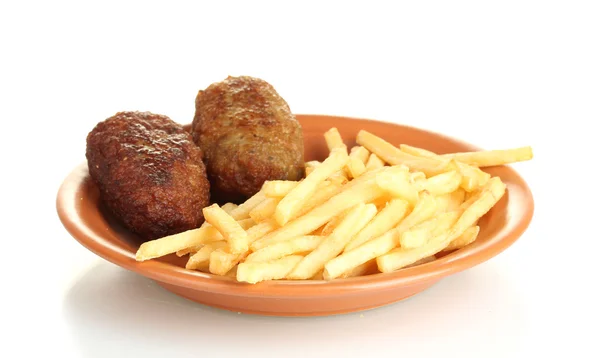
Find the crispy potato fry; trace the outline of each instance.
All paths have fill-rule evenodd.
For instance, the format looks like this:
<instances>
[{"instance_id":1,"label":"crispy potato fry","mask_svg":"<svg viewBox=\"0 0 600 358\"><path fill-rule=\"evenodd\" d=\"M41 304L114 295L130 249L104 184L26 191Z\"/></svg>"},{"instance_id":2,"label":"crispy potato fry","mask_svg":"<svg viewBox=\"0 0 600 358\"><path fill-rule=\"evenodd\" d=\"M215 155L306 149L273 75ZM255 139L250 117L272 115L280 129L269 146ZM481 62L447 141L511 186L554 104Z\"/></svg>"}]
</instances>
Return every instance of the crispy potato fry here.
<instances>
[{"instance_id":1,"label":"crispy potato fry","mask_svg":"<svg viewBox=\"0 0 600 358\"><path fill-rule=\"evenodd\" d=\"M234 254L239 254L248 251L248 241L247 234L245 231L235 219L220 208L216 203L212 205L204 208L203 213L206 221L218 230L223 236L227 242L230 252ZM234 209L233 213L238 209Z\"/></svg>"},{"instance_id":2,"label":"crispy potato fry","mask_svg":"<svg viewBox=\"0 0 600 358\"><path fill-rule=\"evenodd\" d=\"M201 248L193 255L191 255L186 264L186 269L193 269L204 268L208 266L210 260L210 256L212 252L218 249L222 249L226 247L227 243L224 241L220 241L204 245L202 248Z\"/></svg>"},{"instance_id":3,"label":"crispy potato fry","mask_svg":"<svg viewBox=\"0 0 600 358\"><path fill-rule=\"evenodd\" d=\"M328 130L328 131L324 133L325 140L328 148L331 153L335 148L340 148L343 149L347 154L347 147L344 143L342 138L337 128L333 127Z\"/></svg>"},{"instance_id":4,"label":"crispy potato fry","mask_svg":"<svg viewBox=\"0 0 600 358\"><path fill-rule=\"evenodd\" d=\"M260 191L254 195L247 200L229 213L229 214L233 219L238 220L244 219L249 217L249 212L253 209L259 204L266 199L265 192Z\"/></svg>"},{"instance_id":5,"label":"crispy potato fry","mask_svg":"<svg viewBox=\"0 0 600 358\"><path fill-rule=\"evenodd\" d=\"M420 199L414 208L396 227L400 235L414 226L419 224L431 218L435 213L437 209L437 203L435 197L425 192L421 193Z\"/></svg>"},{"instance_id":6,"label":"crispy potato fry","mask_svg":"<svg viewBox=\"0 0 600 358\"><path fill-rule=\"evenodd\" d=\"M248 219L237 220L238 224L243 228L241 229L247 230L253 226L257 224L256 223L252 218L246 218Z\"/></svg>"},{"instance_id":7,"label":"crispy potato fry","mask_svg":"<svg viewBox=\"0 0 600 358\"><path fill-rule=\"evenodd\" d=\"M458 219L461 213L460 211L453 211L451 212L447 212L431 218L417 225L402 233L400 240L400 246L405 249L416 248L425 244L433 237L435 237L450 229L450 228Z\"/></svg>"},{"instance_id":8,"label":"crispy potato fry","mask_svg":"<svg viewBox=\"0 0 600 358\"><path fill-rule=\"evenodd\" d=\"M321 163L322 162L316 161L309 161L305 163L305 176L307 176L318 167Z\"/></svg>"},{"instance_id":9,"label":"crispy potato fry","mask_svg":"<svg viewBox=\"0 0 600 358\"><path fill-rule=\"evenodd\" d=\"M453 251L464 247L470 244L476 240L480 230L480 226L473 226L464 231L464 233L451 242L448 246L447 246L441 251Z\"/></svg>"},{"instance_id":10,"label":"crispy potato fry","mask_svg":"<svg viewBox=\"0 0 600 358\"><path fill-rule=\"evenodd\" d=\"M278 224L276 222L273 218L270 218L257 224L246 230L247 235L248 243L251 244L257 240L274 231L279 228Z\"/></svg>"},{"instance_id":11,"label":"crispy potato fry","mask_svg":"<svg viewBox=\"0 0 600 358\"><path fill-rule=\"evenodd\" d=\"M403 164L409 167L413 171L422 171L427 177L443 173L447 171L456 169L452 162L451 158L443 160L437 158L419 157L404 152L390 143L375 135L362 129L358 134L356 139L357 143L363 146L371 152L375 154L386 162L392 165L396 165Z\"/></svg>"},{"instance_id":12,"label":"crispy potato fry","mask_svg":"<svg viewBox=\"0 0 600 358\"><path fill-rule=\"evenodd\" d=\"M210 226L207 226L186 231L176 234L145 242L141 244L136 253L136 261L143 261L171 254L181 250L207 243L207 242L214 241L211 232L216 229Z\"/></svg>"},{"instance_id":13,"label":"crispy potato fry","mask_svg":"<svg viewBox=\"0 0 600 358\"><path fill-rule=\"evenodd\" d=\"M352 178L357 178L361 175L366 171L366 168L364 164L360 159L361 158L354 157L350 157L347 166L348 171L350 174Z\"/></svg>"},{"instance_id":14,"label":"crispy potato fry","mask_svg":"<svg viewBox=\"0 0 600 358\"><path fill-rule=\"evenodd\" d=\"M344 252L349 251L372 239L381 235L395 227L405 216L408 212L409 208L409 204L405 200L399 199L393 199L374 217L372 221L367 224L363 229L354 236L344 249Z\"/></svg>"},{"instance_id":15,"label":"crispy potato fry","mask_svg":"<svg viewBox=\"0 0 600 358\"><path fill-rule=\"evenodd\" d=\"M284 242L280 242L263 248L252 253L246 258L245 262L265 262L275 260L290 255L297 254L314 250L323 240L324 236L302 236Z\"/></svg>"},{"instance_id":16,"label":"crispy potato fry","mask_svg":"<svg viewBox=\"0 0 600 358\"><path fill-rule=\"evenodd\" d=\"M458 189L462 181L462 177L458 171L450 171L444 173L433 176L427 179L424 185L423 189L427 191L433 195L441 195L453 192Z\"/></svg>"},{"instance_id":17,"label":"crispy potato fry","mask_svg":"<svg viewBox=\"0 0 600 358\"><path fill-rule=\"evenodd\" d=\"M286 278L287 274L305 257L297 255L292 255L269 262L246 262L238 264L237 273L237 281L253 284L266 280L277 280Z\"/></svg>"},{"instance_id":18,"label":"crispy potato fry","mask_svg":"<svg viewBox=\"0 0 600 358\"><path fill-rule=\"evenodd\" d=\"M238 207L238 205L234 203L228 202L224 204L221 207L226 213L231 214L232 211Z\"/></svg>"},{"instance_id":19,"label":"crispy potato fry","mask_svg":"<svg viewBox=\"0 0 600 358\"><path fill-rule=\"evenodd\" d=\"M349 212L347 211L352 209L348 209L339 214L326 223L321 230L320 236L326 236L330 235L337 226L341 223L344 218L348 213Z\"/></svg>"},{"instance_id":20,"label":"crispy potato fry","mask_svg":"<svg viewBox=\"0 0 600 358\"><path fill-rule=\"evenodd\" d=\"M266 181L263 185L262 190L266 196L266 197L271 198L280 198L286 195L294 188L298 185L299 181L275 180L270 181Z\"/></svg>"},{"instance_id":21,"label":"crispy potato fry","mask_svg":"<svg viewBox=\"0 0 600 358\"><path fill-rule=\"evenodd\" d=\"M341 170L331 175L328 180L332 183L336 185L341 186L345 184L349 181L349 179L345 172Z\"/></svg>"},{"instance_id":22,"label":"crispy potato fry","mask_svg":"<svg viewBox=\"0 0 600 358\"><path fill-rule=\"evenodd\" d=\"M383 167L385 164L383 160L379 158L376 154L372 153L371 153L366 164L366 171L369 171Z\"/></svg>"},{"instance_id":23,"label":"crispy potato fry","mask_svg":"<svg viewBox=\"0 0 600 358\"><path fill-rule=\"evenodd\" d=\"M247 257L248 253L247 251L241 254L236 254L227 252L223 249L218 249L213 251L210 255L209 268L210 273L223 276L233 269L236 265Z\"/></svg>"},{"instance_id":24,"label":"crispy potato fry","mask_svg":"<svg viewBox=\"0 0 600 358\"><path fill-rule=\"evenodd\" d=\"M394 197L404 199L413 207L419 199L419 192L409 181L409 173L405 172L393 173L385 172L383 173L379 173L376 177L376 182L381 188Z\"/></svg>"},{"instance_id":25,"label":"crispy potato fry","mask_svg":"<svg viewBox=\"0 0 600 358\"><path fill-rule=\"evenodd\" d=\"M314 195L307 199L304 205L301 209L292 219L295 219L299 217L304 215L316 207L321 205L334 196L340 193L342 189L342 185L340 185L334 182L325 182L321 184Z\"/></svg>"},{"instance_id":26,"label":"crispy potato fry","mask_svg":"<svg viewBox=\"0 0 600 358\"><path fill-rule=\"evenodd\" d=\"M304 215L295 219L284 226L252 244L252 250L255 251L261 248L277 242L288 240L295 237L307 235L322 226L334 217L345 210L361 203L369 202L385 194L383 190L378 187L374 179L362 181L359 185L352 186L352 190L347 190L347 186L339 193L327 201L308 212Z\"/></svg>"},{"instance_id":27,"label":"crispy potato fry","mask_svg":"<svg viewBox=\"0 0 600 358\"><path fill-rule=\"evenodd\" d=\"M357 205L344 219L336 228L316 249L312 251L300 261L296 267L286 276L291 279L307 279L314 276L318 271L322 269L327 262L337 256L343 249L352 236L364 227L377 213L376 207L372 204L361 204Z\"/></svg>"},{"instance_id":28,"label":"crispy potato fry","mask_svg":"<svg viewBox=\"0 0 600 358\"><path fill-rule=\"evenodd\" d=\"M377 258L378 269L382 272L391 272L411 264L425 257L433 255L441 251L457 238L461 236L468 228L472 226L496 204L504 194L506 185L497 177L493 177L475 198L471 205L467 207L459 218L450 230L430 240L424 245L420 247L412 249L399 248Z\"/></svg>"},{"instance_id":29,"label":"crispy potato fry","mask_svg":"<svg viewBox=\"0 0 600 358\"><path fill-rule=\"evenodd\" d=\"M516 148L503 150L492 150L471 152L451 153L442 155L442 157L454 159L460 162L478 167L485 167L496 166L531 160L533 157L533 152L530 146Z\"/></svg>"},{"instance_id":30,"label":"crispy potato fry","mask_svg":"<svg viewBox=\"0 0 600 358\"><path fill-rule=\"evenodd\" d=\"M469 192L485 184L490 177L489 174L484 172L478 168L461 162L454 162L458 170L462 177L460 186L464 189ZM442 157L430 151L424 149L403 144L399 145L403 152L421 157L436 158L442 158Z\"/></svg>"},{"instance_id":31,"label":"crispy potato fry","mask_svg":"<svg viewBox=\"0 0 600 358\"><path fill-rule=\"evenodd\" d=\"M348 155L346 151L335 147L331 152L328 158L284 197L280 201L275 209L274 218L280 226L285 225L301 208L307 198L314 194L319 184L323 182L331 175L337 171L342 169L348 162Z\"/></svg>"},{"instance_id":32,"label":"crispy potato fry","mask_svg":"<svg viewBox=\"0 0 600 358\"><path fill-rule=\"evenodd\" d=\"M197 252L198 250L204 246L204 244L200 244L202 245L197 245L193 246L183 249L177 251L176 254L179 258L180 257L190 254L193 254Z\"/></svg>"},{"instance_id":33,"label":"crispy potato fry","mask_svg":"<svg viewBox=\"0 0 600 358\"><path fill-rule=\"evenodd\" d=\"M250 218L252 218L257 223L262 221L270 217L274 214L275 210L281 199L280 197L278 198L269 197L263 201L252 210L249 214Z\"/></svg>"},{"instance_id":34,"label":"crispy potato fry","mask_svg":"<svg viewBox=\"0 0 600 358\"><path fill-rule=\"evenodd\" d=\"M329 260L325 265L325 269L323 275L325 280L330 280L336 278L346 272L386 253L398 246L399 231L392 229L382 235L336 257Z\"/></svg>"},{"instance_id":35,"label":"crispy potato fry","mask_svg":"<svg viewBox=\"0 0 600 358\"><path fill-rule=\"evenodd\" d=\"M349 156L352 158L359 158L365 166L367 164L370 154L370 153L367 149L362 146L354 146L351 150Z\"/></svg>"},{"instance_id":36,"label":"crispy potato fry","mask_svg":"<svg viewBox=\"0 0 600 358\"><path fill-rule=\"evenodd\" d=\"M442 195L435 196L437 207L436 215L451 211L458 210L461 206L464 200L466 193L464 189L460 188L456 190L456 191Z\"/></svg>"},{"instance_id":37,"label":"crispy potato fry","mask_svg":"<svg viewBox=\"0 0 600 358\"><path fill-rule=\"evenodd\" d=\"M376 262L374 259L372 259L347 271L337 277L340 278L346 278L362 276L378 273L378 270ZM322 271L322 279L325 279L323 275L324 273Z\"/></svg>"}]
</instances>

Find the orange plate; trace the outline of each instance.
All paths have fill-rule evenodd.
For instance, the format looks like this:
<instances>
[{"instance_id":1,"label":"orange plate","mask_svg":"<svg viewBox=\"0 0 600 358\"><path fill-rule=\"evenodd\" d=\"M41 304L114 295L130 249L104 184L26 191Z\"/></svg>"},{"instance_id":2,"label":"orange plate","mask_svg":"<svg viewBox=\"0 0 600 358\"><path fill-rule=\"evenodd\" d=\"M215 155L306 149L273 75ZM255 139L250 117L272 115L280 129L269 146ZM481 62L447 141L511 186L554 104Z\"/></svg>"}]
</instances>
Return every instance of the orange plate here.
<instances>
[{"instance_id":1,"label":"orange plate","mask_svg":"<svg viewBox=\"0 0 600 358\"><path fill-rule=\"evenodd\" d=\"M507 185L507 192L501 200L479 223L481 230L477 241L464 248L439 258L432 262L386 274L380 274L330 281L271 281L253 285L235 282L232 278L185 270L185 258L179 258L173 255L145 262L137 262L134 257L140 242L116 222L100 205L98 190L88 176L87 164L83 163L73 170L60 187L57 198L57 210L61 221L71 235L86 248L108 261L152 279L169 291L199 303L234 311L267 315L292 316L313 316L346 313L378 307L396 302L421 292L447 276L472 267L492 258L513 244L527 228L532 218L534 207L532 195L525 181L509 165L485 169L491 174L500 177ZM360 129L365 129L393 143L403 143L421 147L440 153L477 150L475 146L435 133L410 127L368 120L320 115L296 115L303 126L307 160L323 159L328 151L322 134L331 127L337 127L348 145L354 145L354 139Z\"/></svg>"}]
</instances>

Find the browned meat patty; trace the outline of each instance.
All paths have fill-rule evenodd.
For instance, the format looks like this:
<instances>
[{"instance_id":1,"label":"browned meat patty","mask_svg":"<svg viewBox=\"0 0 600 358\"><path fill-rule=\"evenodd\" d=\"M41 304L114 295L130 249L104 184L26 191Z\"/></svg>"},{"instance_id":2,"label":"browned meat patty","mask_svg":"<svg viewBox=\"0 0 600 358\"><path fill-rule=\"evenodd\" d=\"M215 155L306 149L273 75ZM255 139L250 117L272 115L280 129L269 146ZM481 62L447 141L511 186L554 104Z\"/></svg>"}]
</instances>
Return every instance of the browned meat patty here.
<instances>
[{"instance_id":1,"label":"browned meat patty","mask_svg":"<svg viewBox=\"0 0 600 358\"><path fill-rule=\"evenodd\" d=\"M240 202L258 192L265 180L300 180L304 174L304 150L302 129L286 102L270 84L260 79L246 76L238 77L230 77L221 82L212 84L205 90L198 93L195 104L196 113L192 123L192 134L195 142L203 151L214 201L221 202L227 201Z\"/></svg>"},{"instance_id":2,"label":"browned meat patty","mask_svg":"<svg viewBox=\"0 0 600 358\"><path fill-rule=\"evenodd\" d=\"M121 220L124 225L145 240L153 239L196 228L204 222L202 209L209 204L210 188L202 158L202 152L193 142L191 135L167 116L145 112L120 112L100 123L88 134L86 153L90 175L98 187L103 201L111 212Z\"/></svg>"}]
</instances>

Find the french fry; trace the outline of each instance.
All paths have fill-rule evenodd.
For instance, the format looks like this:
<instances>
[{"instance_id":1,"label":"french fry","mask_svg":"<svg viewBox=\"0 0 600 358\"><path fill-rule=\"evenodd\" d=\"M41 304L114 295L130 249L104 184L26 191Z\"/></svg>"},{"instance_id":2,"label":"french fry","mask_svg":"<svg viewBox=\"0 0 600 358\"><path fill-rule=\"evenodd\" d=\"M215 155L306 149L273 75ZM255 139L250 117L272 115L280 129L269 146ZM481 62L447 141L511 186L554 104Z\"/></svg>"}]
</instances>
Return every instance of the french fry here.
<instances>
[{"instance_id":1,"label":"french fry","mask_svg":"<svg viewBox=\"0 0 600 358\"><path fill-rule=\"evenodd\" d=\"M376 207L372 204L358 204L344 219L336 228L316 249L312 251L300 261L296 267L287 275L288 279L307 279L314 276L318 271L322 269L327 262L337 256L343 249L352 236L360 230L374 217L377 212Z\"/></svg>"},{"instance_id":2,"label":"french fry","mask_svg":"<svg viewBox=\"0 0 600 358\"><path fill-rule=\"evenodd\" d=\"M245 262L266 262L279 259L286 256L314 250L322 242L324 238L323 236L302 236L284 242L280 242L263 248L252 253L246 258Z\"/></svg>"},{"instance_id":3,"label":"french fry","mask_svg":"<svg viewBox=\"0 0 600 358\"><path fill-rule=\"evenodd\" d=\"M363 174L366 170L366 168L364 164L360 159L361 158L354 157L350 157L347 165L348 171L352 177L352 178L356 178Z\"/></svg>"},{"instance_id":4,"label":"french fry","mask_svg":"<svg viewBox=\"0 0 600 358\"><path fill-rule=\"evenodd\" d=\"M229 214L233 219L238 220L244 219L249 217L249 212L253 209L264 200L266 199L265 192L259 191L243 203L229 213Z\"/></svg>"},{"instance_id":5,"label":"french fry","mask_svg":"<svg viewBox=\"0 0 600 358\"><path fill-rule=\"evenodd\" d=\"M424 185L424 190L428 191L431 195L441 195L453 192L458 189L462 181L462 177L458 171L449 171L447 172L430 177L427 179Z\"/></svg>"},{"instance_id":6,"label":"french fry","mask_svg":"<svg viewBox=\"0 0 600 358\"><path fill-rule=\"evenodd\" d=\"M305 257L298 255L292 255L269 262L246 262L238 264L236 280L240 282L245 282L253 284L266 280L277 280L286 278L287 274Z\"/></svg>"},{"instance_id":7,"label":"french fry","mask_svg":"<svg viewBox=\"0 0 600 358\"><path fill-rule=\"evenodd\" d=\"M480 226L473 226L465 230L463 234L458 237L441 251L453 251L464 247L470 244L476 240L480 230Z\"/></svg>"},{"instance_id":8,"label":"french fry","mask_svg":"<svg viewBox=\"0 0 600 358\"><path fill-rule=\"evenodd\" d=\"M349 181L349 179L345 172L342 170L340 170L330 176L328 180L332 183L336 185L341 186L345 184Z\"/></svg>"},{"instance_id":9,"label":"french fry","mask_svg":"<svg viewBox=\"0 0 600 358\"><path fill-rule=\"evenodd\" d=\"M141 244L136 253L136 261L144 261L174 253L181 250L207 243L207 242L212 241L212 236L209 234L215 229L209 226L199 228L186 231L176 234L145 242Z\"/></svg>"},{"instance_id":10,"label":"french fry","mask_svg":"<svg viewBox=\"0 0 600 358\"><path fill-rule=\"evenodd\" d=\"M268 197L254 208L250 211L249 216L257 223L262 221L270 217L274 214L275 210L281 199L280 197Z\"/></svg>"},{"instance_id":11,"label":"french fry","mask_svg":"<svg viewBox=\"0 0 600 358\"><path fill-rule=\"evenodd\" d=\"M455 162L458 170L462 177L460 186L468 192L469 192L485 184L490 177L490 174L484 172L477 167L472 166L462 162ZM442 158L442 157L433 152L424 149L403 144L401 144L400 148L403 152L421 157L436 158Z\"/></svg>"},{"instance_id":12,"label":"french fry","mask_svg":"<svg viewBox=\"0 0 600 358\"><path fill-rule=\"evenodd\" d=\"M464 201L466 193L464 189L460 188L453 192L441 195L435 196L437 207L436 215L447 212L451 211L458 210Z\"/></svg>"},{"instance_id":13,"label":"french fry","mask_svg":"<svg viewBox=\"0 0 600 358\"><path fill-rule=\"evenodd\" d=\"M376 154L372 153L371 153L366 164L366 171L369 171L383 167L385 164L383 160L379 158Z\"/></svg>"},{"instance_id":14,"label":"french fry","mask_svg":"<svg viewBox=\"0 0 600 358\"><path fill-rule=\"evenodd\" d=\"M226 213L231 214L232 211L238 207L238 205L234 203L228 202L224 204L221 207Z\"/></svg>"},{"instance_id":15,"label":"french fry","mask_svg":"<svg viewBox=\"0 0 600 358\"><path fill-rule=\"evenodd\" d=\"M354 146L351 150L349 156L352 158L356 158L360 159L363 164L366 165L368 161L370 154L368 150L362 146Z\"/></svg>"},{"instance_id":16,"label":"french fry","mask_svg":"<svg viewBox=\"0 0 600 358\"><path fill-rule=\"evenodd\" d=\"M209 268L210 273L217 275L226 275L230 271L240 262L245 259L248 255L248 251L240 254L236 254L227 252L223 249L218 249L213 251L210 255Z\"/></svg>"},{"instance_id":17,"label":"french fry","mask_svg":"<svg viewBox=\"0 0 600 358\"><path fill-rule=\"evenodd\" d=\"M287 194L278 204L275 210L274 217L278 224L283 227L301 208L304 203L316 190L319 184L327 179L331 175L337 171L342 169L348 162L348 155L345 150L338 148L334 148L326 160L320 165L309 175Z\"/></svg>"},{"instance_id":18,"label":"french fry","mask_svg":"<svg viewBox=\"0 0 600 358\"><path fill-rule=\"evenodd\" d=\"M235 219L220 208L216 203L212 205L204 208L203 213L206 221L218 230L223 236L227 242L230 252L234 254L239 254L248 250L248 240L246 232ZM233 214L239 207L232 212Z\"/></svg>"},{"instance_id":19,"label":"french fry","mask_svg":"<svg viewBox=\"0 0 600 358\"><path fill-rule=\"evenodd\" d=\"M274 231L279 227L273 218L270 218L257 224L246 230L247 235L248 243L251 244L255 241Z\"/></svg>"},{"instance_id":20,"label":"french fry","mask_svg":"<svg viewBox=\"0 0 600 358\"><path fill-rule=\"evenodd\" d=\"M420 199L417 203L414 208L396 227L400 235L414 226L419 224L431 218L435 213L437 209L437 203L435 197L425 192L423 192L420 197Z\"/></svg>"},{"instance_id":21,"label":"french fry","mask_svg":"<svg viewBox=\"0 0 600 358\"><path fill-rule=\"evenodd\" d=\"M374 179L363 181L359 184L352 187L352 190L348 190L347 186L340 192L327 201L308 212L304 215L297 218L275 231L261 239L254 242L251 246L253 251L277 242L288 240L295 237L307 235L322 226L334 217L345 210L361 203L369 202L385 194L383 190L378 187Z\"/></svg>"},{"instance_id":22,"label":"french fry","mask_svg":"<svg viewBox=\"0 0 600 358\"><path fill-rule=\"evenodd\" d=\"M435 255L431 255L423 258L413 263L406 266L405 267L405 268L417 266L427 263L435 261L437 259Z\"/></svg>"},{"instance_id":23,"label":"french fry","mask_svg":"<svg viewBox=\"0 0 600 358\"><path fill-rule=\"evenodd\" d=\"M377 265L375 259L368 261L349 270L338 276L338 278L348 278L368 275L378 273ZM324 269L322 273L322 279L325 279L323 275L324 273Z\"/></svg>"},{"instance_id":24,"label":"french fry","mask_svg":"<svg viewBox=\"0 0 600 358\"><path fill-rule=\"evenodd\" d=\"M318 161L309 161L305 163L305 175L307 176L322 163Z\"/></svg>"},{"instance_id":25,"label":"french fry","mask_svg":"<svg viewBox=\"0 0 600 358\"><path fill-rule=\"evenodd\" d=\"M344 143L340 134L337 128L333 127L326 132L324 134L325 140L328 148L330 152L337 148L342 148L347 154L347 147Z\"/></svg>"},{"instance_id":26,"label":"french fry","mask_svg":"<svg viewBox=\"0 0 600 358\"><path fill-rule=\"evenodd\" d=\"M211 253L216 250L225 248L227 244L225 241L219 241L213 243L207 244L198 250L195 254L191 255L186 264L186 269L191 269L196 270L196 269L208 267L209 262Z\"/></svg>"},{"instance_id":27,"label":"french fry","mask_svg":"<svg viewBox=\"0 0 600 358\"><path fill-rule=\"evenodd\" d=\"M460 211L454 211L450 212L447 212L431 218L417 225L402 233L400 240L400 246L405 249L417 248L426 244L428 240L439 235L448 230L458 219L461 213Z\"/></svg>"},{"instance_id":28,"label":"french fry","mask_svg":"<svg viewBox=\"0 0 600 358\"><path fill-rule=\"evenodd\" d=\"M433 255L441 251L445 248L454 240L462 235L466 230L472 226L496 204L504 194L506 186L498 177L493 177L475 198L476 198L465 210L450 230L432 239L426 244L420 247L412 249L399 248L377 258L377 262L379 270L384 273L394 271L411 264L425 257Z\"/></svg>"},{"instance_id":29,"label":"french fry","mask_svg":"<svg viewBox=\"0 0 600 358\"><path fill-rule=\"evenodd\" d=\"M409 173L405 172L392 173L388 172L380 173L376 176L376 182L381 188L394 197L404 199L413 207L419 199L419 192L409 181Z\"/></svg>"},{"instance_id":30,"label":"french fry","mask_svg":"<svg viewBox=\"0 0 600 358\"><path fill-rule=\"evenodd\" d=\"M279 198L283 197L288 194L291 190L297 186L299 182L298 181L276 180L266 181L263 185L262 190L266 196L266 197L271 198Z\"/></svg>"},{"instance_id":31,"label":"french fry","mask_svg":"<svg viewBox=\"0 0 600 358\"><path fill-rule=\"evenodd\" d=\"M408 212L409 206L407 202L401 199L393 199L374 217L372 221L367 224L363 229L354 236L344 249L344 252L349 251L372 239L381 235L395 227L405 216Z\"/></svg>"},{"instance_id":32,"label":"french fry","mask_svg":"<svg viewBox=\"0 0 600 358\"><path fill-rule=\"evenodd\" d=\"M348 209L334 217L329 222L324 225L321 231L320 235L322 236L326 236L330 235L333 231L342 221L347 214L349 209Z\"/></svg>"},{"instance_id":33,"label":"french fry","mask_svg":"<svg viewBox=\"0 0 600 358\"><path fill-rule=\"evenodd\" d=\"M308 198L304 205L301 209L292 219L296 219L296 218L304 215L316 207L321 205L334 196L341 192L342 185L338 184L334 182L327 182L327 181L321 184L314 195Z\"/></svg>"},{"instance_id":34,"label":"french fry","mask_svg":"<svg viewBox=\"0 0 600 358\"><path fill-rule=\"evenodd\" d=\"M336 278L346 272L388 252L398 246L399 230L392 229L382 235L336 257L329 260L325 265L325 269L323 275L325 280L330 280Z\"/></svg>"},{"instance_id":35,"label":"french fry","mask_svg":"<svg viewBox=\"0 0 600 358\"><path fill-rule=\"evenodd\" d=\"M428 177L439 174L455 169L450 158L443 160L437 158L419 157L406 153L383 139L362 129L358 134L356 139L357 143L363 146L371 152L375 154L386 162L392 165L396 165L403 164L409 167L413 171L420 171L426 174Z\"/></svg>"},{"instance_id":36,"label":"french fry","mask_svg":"<svg viewBox=\"0 0 600 358\"><path fill-rule=\"evenodd\" d=\"M533 158L533 152L530 146L516 148L503 150L493 150L469 152L453 153L441 155L442 157L456 160L463 163L478 167L486 167L503 165L530 160Z\"/></svg>"}]
</instances>

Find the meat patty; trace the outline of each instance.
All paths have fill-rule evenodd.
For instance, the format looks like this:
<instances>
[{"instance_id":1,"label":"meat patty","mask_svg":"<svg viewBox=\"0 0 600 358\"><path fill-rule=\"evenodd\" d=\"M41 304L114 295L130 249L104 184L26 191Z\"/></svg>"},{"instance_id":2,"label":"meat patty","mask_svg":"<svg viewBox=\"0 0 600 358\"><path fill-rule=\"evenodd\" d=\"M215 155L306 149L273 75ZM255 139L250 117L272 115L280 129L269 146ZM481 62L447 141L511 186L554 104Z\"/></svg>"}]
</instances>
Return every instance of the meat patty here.
<instances>
[{"instance_id":1,"label":"meat patty","mask_svg":"<svg viewBox=\"0 0 600 358\"><path fill-rule=\"evenodd\" d=\"M194 141L202 149L211 187L213 200L219 202L231 201L240 202L258 192L266 180L300 180L304 174L304 149L302 129L286 102L270 84L260 79L246 76L238 77L230 77L221 82L212 84L203 91L198 92L195 103L195 114L191 128Z\"/></svg>"},{"instance_id":2,"label":"meat patty","mask_svg":"<svg viewBox=\"0 0 600 358\"><path fill-rule=\"evenodd\" d=\"M196 228L204 222L202 209L209 204L210 188L200 148L195 145L190 134L167 116L145 112L121 112L97 124L87 137L86 156L91 177L98 187L103 201L111 212L120 219L125 226L145 240L153 239Z\"/></svg>"}]
</instances>

